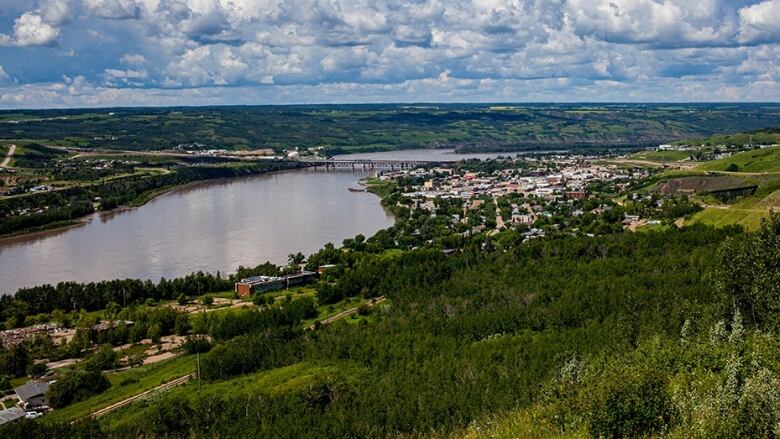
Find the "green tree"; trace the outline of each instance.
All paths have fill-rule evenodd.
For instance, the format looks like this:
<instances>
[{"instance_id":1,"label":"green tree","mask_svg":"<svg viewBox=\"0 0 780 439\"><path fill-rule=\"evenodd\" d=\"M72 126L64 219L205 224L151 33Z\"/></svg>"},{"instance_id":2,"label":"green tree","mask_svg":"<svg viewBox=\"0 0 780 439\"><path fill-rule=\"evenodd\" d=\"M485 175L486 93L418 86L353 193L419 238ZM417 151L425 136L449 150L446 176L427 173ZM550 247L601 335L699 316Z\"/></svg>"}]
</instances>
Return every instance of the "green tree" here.
<instances>
[{"instance_id":1,"label":"green tree","mask_svg":"<svg viewBox=\"0 0 780 439\"><path fill-rule=\"evenodd\" d=\"M777 329L780 325L780 214L772 212L767 220L762 220L760 228L756 231L728 239L718 252L718 263L716 271L716 286L722 297L724 310L729 311L735 308L739 310L746 321L750 326L762 329Z\"/></svg>"},{"instance_id":2,"label":"green tree","mask_svg":"<svg viewBox=\"0 0 780 439\"><path fill-rule=\"evenodd\" d=\"M110 387L110 383L103 374L97 371L87 371L76 370L67 373L61 378L51 385L46 395L46 400L51 407L60 408L68 405L88 398L93 395L101 393Z\"/></svg>"}]
</instances>

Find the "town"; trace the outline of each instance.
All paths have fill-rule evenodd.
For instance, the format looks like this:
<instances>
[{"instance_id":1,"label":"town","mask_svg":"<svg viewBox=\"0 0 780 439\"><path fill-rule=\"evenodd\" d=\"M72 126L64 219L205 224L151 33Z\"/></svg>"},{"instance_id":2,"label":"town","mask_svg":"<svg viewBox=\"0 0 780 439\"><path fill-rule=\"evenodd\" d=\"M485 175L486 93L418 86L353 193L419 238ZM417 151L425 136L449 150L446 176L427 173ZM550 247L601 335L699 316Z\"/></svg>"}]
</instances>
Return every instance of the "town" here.
<instances>
[{"instance_id":1,"label":"town","mask_svg":"<svg viewBox=\"0 0 780 439\"><path fill-rule=\"evenodd\" d=\"M528 239L563 232L589 234L614 232L615 227L635 228L640 225L661 223L664 203L676 202L650 193L629 193L642 185L654 173L653 169L639 167L608 161L601 157L564 154L535 157L506 158L482 162L466 162L448 166L422 167L410 170L379 171L376 180L383 182L395 182L402 190L402 199L397 206L421 211L433 218L442 218L449 229L467 236L478 233L494 234L509 228L522 229ZM635 213L635 205L640 202L651 203L656 208ZM608 230L604 230L604 224L609 224ZM605 220L602 224L597 219Z\"/></svg>"}]
</instances>

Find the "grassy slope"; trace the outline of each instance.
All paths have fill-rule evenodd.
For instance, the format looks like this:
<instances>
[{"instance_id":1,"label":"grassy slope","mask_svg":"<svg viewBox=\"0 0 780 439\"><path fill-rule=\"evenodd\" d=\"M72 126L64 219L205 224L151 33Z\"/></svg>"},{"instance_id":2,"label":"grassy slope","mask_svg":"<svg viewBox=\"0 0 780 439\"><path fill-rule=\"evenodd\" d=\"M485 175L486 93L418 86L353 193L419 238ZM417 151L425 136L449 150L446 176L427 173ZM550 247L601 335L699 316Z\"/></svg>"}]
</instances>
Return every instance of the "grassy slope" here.
<instances>
[{"instance_id":1,"label":"grassy slope","mask_svg":"<svg viewBox=\"0 0 780 439\"><path fill-rule=\"evenodd\" d=\"M710 146L725 145L767 144L776 144L780 143L780 131L775 130L763 130L750 133L739 133L713 136L701 139L677 142L677 144L689 144Z\"/></svg>"},{"instance_id":2,"label":"grassy slope","mask_svg":"<svg viewBox=\"0 0 780 439\"><path fill-rule=\"evenodd\" d=\"M173 379L186 375L195 371L195 357L191 355L178 357L173 359L116 373L111 373L107 375L112 385L107 391L88 399L54 411L44 418L48 421L57 422L73 420L83 418L100 409L158 386ZM136 379L139 381L124 385L119 384L128 379Z\"/></svg>"},{"instance_id":3,"label":"grassy slope","mask_svg":"<svg viewBox=\"0 0 780 439\"><path fill-rule=\"evenodd\" d=\"M704 163L698 168L711 171L726 171L729 165L734 164L739 166L739 172L752 173L775 172L780 172L780 147L774 147L762 149L742 152L729 157Z\"/></svg>"},{"instance_id":4,"label":"grassy slope","mask_svg":"<svg viewBox=\"0 0 780 439\"><path fill-rule=\"evenodd\" d=\"M200 394L214 400L228 396L232 398L239 398L243 396L256 396L260 394L281 394L305 388L317 377L330 374L338 375L349 380L359 379L362 375L361 370L358 366L347 362L333 363L317 363L303 362L280 368L244 375L228 380L198 383L192 382L165 392L166 398L180 396L188 399ZM139 402L106 416L101 422L110 425L124 424L129 425L138 422L144 422L146 404Z\"/></svg>"},{"instance_id":5,"label":"grassy slope","mask_svg":"<svg viewBox=\"0 0 780 439\"><path fill-rule=\"evenodd\" d=\"M695 173L702 173L710 171L725 171L731 163L739 165L739 172L732 172L722 178L738 178L746 184L757 184L759 188L754 196L743 199L733 205L714 207L709 207L694 215L688 223L702 223L720 227L730 225L740 225L750 230L755 229L759 226L761 219L767 217L770 209L780 210L780 176L771 173L780 173L780 148L774 147L738 153L731 157L712 161L701 164L694 170L679 174L671 172L664 173L660 176L662 180L677 177L693 177ZM651 185L648 190L654 189L657 185Z\"/></svg>"}]
</instances>

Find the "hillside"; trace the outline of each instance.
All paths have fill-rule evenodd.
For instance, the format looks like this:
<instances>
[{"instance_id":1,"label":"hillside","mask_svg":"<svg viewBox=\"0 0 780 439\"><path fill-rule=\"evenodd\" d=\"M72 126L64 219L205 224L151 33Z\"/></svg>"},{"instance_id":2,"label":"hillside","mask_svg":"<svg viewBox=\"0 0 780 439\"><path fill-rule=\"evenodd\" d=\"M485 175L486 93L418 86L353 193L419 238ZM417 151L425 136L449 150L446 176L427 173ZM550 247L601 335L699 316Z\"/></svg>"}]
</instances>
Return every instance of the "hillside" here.
<instances>
[{"instance_id":1,"label":"hillside","mask_svg":"<svg viewBox=\"0 0 780 439\"><path fill-rule=\"evenodd\" d=\"M708 162L701 164L698 168L703 170L712 171L727 171L741 173L780 173L780 147L770 147L738 153L732 156Z\"/></svg>"},{"instance_id":2,"label":"hillside","mask_svg":"<svg viewBox=\"0 0 780 439\"><path fill-rule=\"evenodd\" d=\"M53 110L0 112L0 139L41 139L43 143L94 149L156 150L177 148L206 150L222 148L235 150L269 148L279 151L288 148L325 146L331 153L412 148L458 148L483 151L498 150L581 149L652 146L677 140L780 125L780 113L776 105L750 105L688 104L682 105L622 104L585 105L577 104L536 104L495 106L474 104L440 104L428 106L386 105L347 105L212 107L188 108L156 108L84 110Z\"/></svg>"},{"instance_id":3,"label":"hillside","mask_svg":"<svg viewBox=\"0 0 780 439\"><path fill-rule=\"evenodd\" d=\"M679 144L684 144L709 147L724 146L761 145L765 145L780 144L780 128L768 128L756 131L728 134L723 134L715 135L703 138L693 139L677 142Z\"/></svg>"},{"instance_id":4,"label":"hillside","mask_svg":"<svg viewBox=\"0 0 780 439\"><path fill-rule=\"evenodd\" d=\"M519 244L515 232L502 232L483 250L481 241L469 242L462 253L447 257L434 248L383 254L341 251L336 261L349 269L332 279L342 292L358 288L386 296L391 303L350 324L344 320L308 333L260 318L264 312L235 311L211 322L218 345L201 357L202 383L192 382L89 422L75 425L35 424L49 435L84 432L117 437L206 436L236 437L394 437L399 435L427 437L629 437L752 437L780 420L780 398L772 399L780 370L776 337L775 296L752 297L736 283L739 278L762 283L750 270L763 270L767 255L780 255L777 241L766 242L766 235L744 236L733 230L697 226L658 232L544 240ZM2 431L10 438L30 429L29 421ZM780 230L780 216L768 230ZM764 273L780 277L776 268Z\"/></svg>"}]
</instances>

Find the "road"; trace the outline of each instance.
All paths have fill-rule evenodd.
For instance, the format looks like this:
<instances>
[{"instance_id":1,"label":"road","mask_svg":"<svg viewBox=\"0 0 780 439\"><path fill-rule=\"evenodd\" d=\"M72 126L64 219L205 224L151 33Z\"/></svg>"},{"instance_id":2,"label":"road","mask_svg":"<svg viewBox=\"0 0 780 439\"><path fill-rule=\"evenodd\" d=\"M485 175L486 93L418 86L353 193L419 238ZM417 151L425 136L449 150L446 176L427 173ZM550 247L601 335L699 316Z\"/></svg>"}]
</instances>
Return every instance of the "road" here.
<instances>
[{"instance_id":1,"label":"road","mask_svg":"<svg viewBox=\"0 0 780 439\"><path fill-rule=\"evenodd\" d=\"M321 325L326 325L334 322L344 318L350 315L357 313L359 307L354 307L338 313L332 316L322 320L320 322ZM372 307L381 303L387 299L383 296L378 296L375 300L364 303L369 307ZM311 330L315 329L315 324L313 324L304 329Z\"/></svg>"},{"instance_id":2,"label":"road","mask_svg":"<svg viewBox=\"0 0 780 439\"><path fill-rule=\"evenodd\" d=\"M190 374L185 376L178 378L146 391L123 400L101 409L88 416L91 418L95 418L106 414L126 406L137 400L142 398L152 393L174 387L186 383L196 375Z\"/></svg>"},{"instance_id":3,"label":"road","mask_svg":"<svg viewBox=\"0 0 780 439\"><path fill-rule=\"evenodd\" d=\"M15 144L11 144L5 158L1 164L0 162L0 168L7 168L13 155L14 154L16 149L16 145Z\"/></svg>"}]
</instances>

